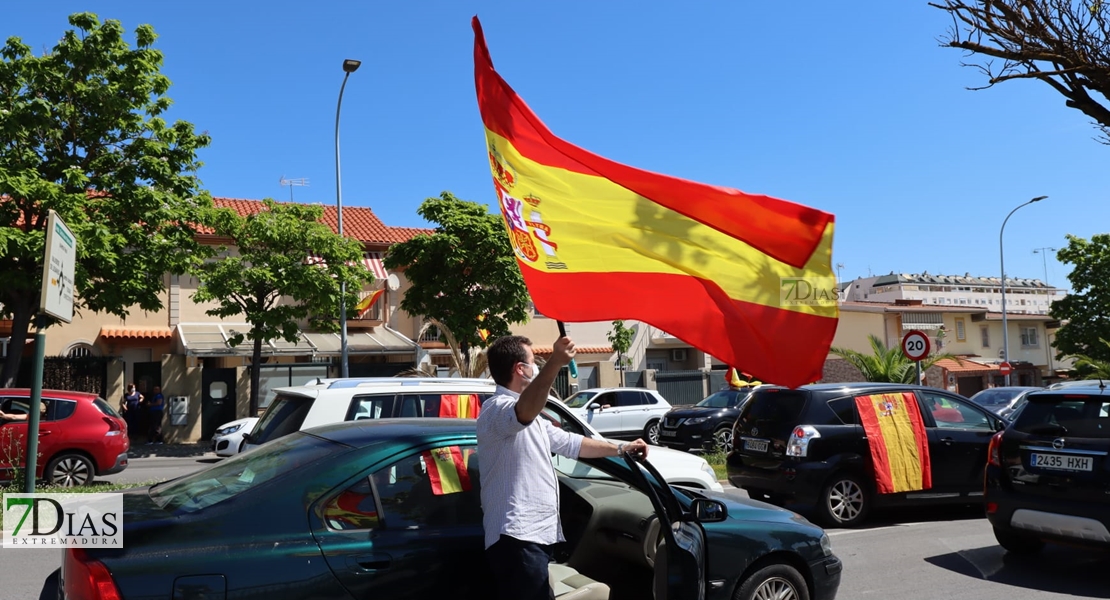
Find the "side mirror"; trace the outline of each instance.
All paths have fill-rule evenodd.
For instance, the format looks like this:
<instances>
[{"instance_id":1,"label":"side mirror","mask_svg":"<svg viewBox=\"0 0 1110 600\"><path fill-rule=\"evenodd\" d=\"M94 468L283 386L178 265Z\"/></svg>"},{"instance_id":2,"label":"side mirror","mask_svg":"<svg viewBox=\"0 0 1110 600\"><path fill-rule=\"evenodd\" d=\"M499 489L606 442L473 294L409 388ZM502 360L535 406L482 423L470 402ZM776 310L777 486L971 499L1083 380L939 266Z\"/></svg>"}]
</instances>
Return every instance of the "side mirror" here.
<instances>
[{"instance_id":1,"label":"side mirror","mask_svg":"<svg viewBox=\"0 0 1110 600\"><path fill-rule=\"evenodd\" d=\"M700 498L693 500L691 507L694 519L699 522L705 523L718 522L724 521L727 517L727 509L725 505L717 500Z\"/></svg>"},{"instance_id":2,"label":"side mirror","mask_svg":"<svg viewBox=\"0 0 1110 600\"><path fill-rule=\"evenodd\" d=\"M602 407L599 403L595 402L591 402L587 407L587 411L592 411L596 410L600 411Z\"/></svg>"}]
</instances>

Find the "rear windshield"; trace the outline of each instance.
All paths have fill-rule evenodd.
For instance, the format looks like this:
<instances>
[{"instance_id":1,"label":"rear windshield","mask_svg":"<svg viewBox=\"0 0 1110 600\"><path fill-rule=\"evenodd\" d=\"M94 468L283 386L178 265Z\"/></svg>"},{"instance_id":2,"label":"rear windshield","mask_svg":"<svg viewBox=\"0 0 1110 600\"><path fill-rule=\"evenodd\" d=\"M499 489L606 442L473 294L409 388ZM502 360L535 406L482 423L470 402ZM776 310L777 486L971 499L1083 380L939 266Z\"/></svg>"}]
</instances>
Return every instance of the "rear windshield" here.
<instances>
[{"instance_id":1,"label":"rear windshield","mask_svg":"<svg viewBox=\"0 0 1110 600\"><path fill-rule=\"evenodd\" d=\"M1062 395L1030 395L1026 406L1020 412L1013 425L1014 430L1030 434L1110 439L1110 397L1070 397Z\"/></svg>"},{"instance_id":2,"label":"rear windshield","mask_svg":"<svg viewBox=\"0 0 1110 600\"><path fill-rule=\"evenodd\" d=\"M1007 405L1017 396L1026 390L984 390L971 397L971 400L984 407L995 407Z\"/></svg>"},{"instance_id":3,"label":"rear windshield","mask_svg":"<svg viewBox=\"0 0 1110 600\"><path fill-rule=\"evenodd\" d=\"M298 396L279 394L275 398L250 435L250 443L261 444L299 431L315 399Z\"/></svg>"},{"instance_id":4,"label":"rear windshield","mask_svg":"<svg viewBox=\"0 0 1110 600\"><path fill-rule=\"evenodd\" d=\"M758 422L762 421L785 422L795 423L800 416L805 405L808 394L804 391L790 390L767 390L754 392L752 398L747 404L744 411L744 420Z\"/></svg>"},{"instance_id":5,"label":"rear windshield","mask_svg":"<svg viewBox=\"0 0 1110 600\"><path fill-rule=\"evenodd\" d=\"M201 471L152 487L148 495L159 507L175 513L192 513L234 497L298 470L345 447L312 435L299 434L289 436L251 452L240 454Z\"/></svg>"},{"instance_id":6,"label":"rear windshield","mask_svg":"<svg viewBox=\"0 0 1110 600\"><path fill-rule=\"evenodd\" d=\"M108 403L102 399L98 398L93 401L93 403L97 409L105 415L117 418L122 418L114 408Z\"/></svg>"}]
</instances>

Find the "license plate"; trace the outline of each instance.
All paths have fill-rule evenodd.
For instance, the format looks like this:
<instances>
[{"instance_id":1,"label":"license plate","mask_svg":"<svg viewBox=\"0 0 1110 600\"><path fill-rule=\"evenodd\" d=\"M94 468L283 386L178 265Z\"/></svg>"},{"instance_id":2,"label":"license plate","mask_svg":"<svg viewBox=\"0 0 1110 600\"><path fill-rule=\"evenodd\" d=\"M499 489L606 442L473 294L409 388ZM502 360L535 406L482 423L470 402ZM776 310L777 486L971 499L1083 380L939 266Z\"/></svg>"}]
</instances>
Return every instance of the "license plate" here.
<instances>
[{"instance_id":1,"label":"license plate","mask_svg":"<svg viewBox=\"0 0 1110 600\"><path fill-rule=\"evenodd\" d=\"M1034 453L1030 455L1031 466L1040 468L1049 469L1079 471L1093 471L1093 459L1090 457L1084 457L1053 454L1042 454Z\"/></svg>"},{"instance_id":2,"label":"license plate","mask_svg":"<svg viewBox=\"0 0 1110 600\"><path fill-rule=\"evenodd\" d=\"M744 441L744 449L760 452L766 452L768 448L768 441L764 440L746 439Z\"/></svg>"},{"instance_id":3,"label":"license plate","mask_svg":"<svg viewBox=\"0 0 1110 600\"><path fill-rule=\"evenodd\" d=\"M663 429L665 430L661 430L661 435L664 437L674 437L677 435L677 431L669 430L667 430Z\"/></svg>"}]
</instances>

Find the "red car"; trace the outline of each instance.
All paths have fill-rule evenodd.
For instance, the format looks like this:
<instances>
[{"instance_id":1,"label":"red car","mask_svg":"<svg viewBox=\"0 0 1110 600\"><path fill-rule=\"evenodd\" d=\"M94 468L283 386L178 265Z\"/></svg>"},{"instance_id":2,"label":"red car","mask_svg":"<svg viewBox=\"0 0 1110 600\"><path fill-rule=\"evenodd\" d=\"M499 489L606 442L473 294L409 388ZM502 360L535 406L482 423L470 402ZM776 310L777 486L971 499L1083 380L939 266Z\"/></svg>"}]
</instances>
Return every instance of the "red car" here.
<instances>
[{"instance_id":1,"label":"red car","mask_svg":"<svg viewBox=\"0 0 1110 600\"><path fill-rule=\"evenodd\" d=\"M128 464L129 440L125 421L108 403L94 394L43 389L36 476L45 482L68 487L91 484L96 476L121 472ZM14 469L25 465L23 457L26 452L27 420L0 420L0 480L10 480ZM10 415L28 415L30 408L30 389L0 389L0 412Z\"/></svg>"}]
</instances>

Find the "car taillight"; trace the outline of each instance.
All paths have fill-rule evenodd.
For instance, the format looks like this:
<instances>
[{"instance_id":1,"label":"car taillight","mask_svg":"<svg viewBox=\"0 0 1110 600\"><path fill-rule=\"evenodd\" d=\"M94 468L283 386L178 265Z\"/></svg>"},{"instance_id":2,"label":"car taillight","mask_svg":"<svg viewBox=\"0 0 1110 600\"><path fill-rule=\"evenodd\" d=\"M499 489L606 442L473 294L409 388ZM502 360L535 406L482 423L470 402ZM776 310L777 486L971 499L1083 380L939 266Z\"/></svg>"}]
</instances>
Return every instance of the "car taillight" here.
<instances>
[{"instance_id":1,"label":"car taillight","mask_svg":"<svg viewBox=\"0 0 1110 600\"><path fill-rule=\"evenodd\" d=\"M85 550L76 548L70 548L65 551L65 562L63 571L65 599L70 600L121 600L122 597L110 573L103 563L89 558Z\"/></svg>"},{"instance_id":2,"label":"car taillight","mask_svg":"<svg viewBox=\"0 0 1110 600\"><path fill-rule=\"evenodd\" d=\"M1001 467L1000 447L1004 432L997 432L991 439L988 448L988 463L993 466Z\"/></svg>"},{"instance_id":3,"label":"car taillight","mask_svg":"<svg viewBox=\"0 0 1110 600\"><path fill-rule=\"evenodd\" d=\"M109 417L102 417L104 421L109 427L109 429L106 435L111 436L115 436L122 435L123 431L121 425L115 420Z\"/></svg>"},{"instance_id":4,"label":"car taillight","mask_svg":"<svg viewBox=\"0 0 1110 600\"><path fill-rule=\"evenodd\" d=\"M786 451L786 456L803 457L807 456L808 450L808 446L811 440L821 437L820 433L812 426L804 425L795 428L792 433L788 441Z\"/></svg>"}]
</instances>

